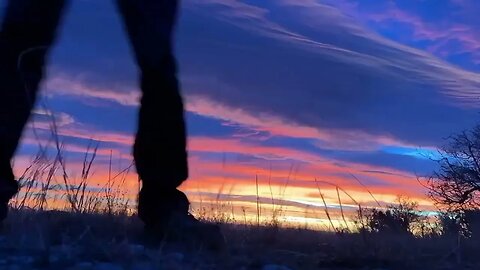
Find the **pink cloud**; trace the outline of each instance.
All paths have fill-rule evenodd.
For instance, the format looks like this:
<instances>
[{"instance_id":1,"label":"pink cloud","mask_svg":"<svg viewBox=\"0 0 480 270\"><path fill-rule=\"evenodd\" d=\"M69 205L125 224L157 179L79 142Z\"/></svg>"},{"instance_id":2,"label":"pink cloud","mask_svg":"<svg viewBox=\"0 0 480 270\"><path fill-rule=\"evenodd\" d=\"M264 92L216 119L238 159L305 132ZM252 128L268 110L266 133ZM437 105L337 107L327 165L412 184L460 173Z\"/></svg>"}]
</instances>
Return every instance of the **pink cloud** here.
<instances>
[{"instance_id":1,"label":"pink cloud","mask_svg":"<svg viewBox=\"0 0 480 270\"><path fill-rule=\"evenodd\" d=\"M198 95L186 95L186 107L187 111L201 115L241 125L249 129L265 132L273 136L284 136L296 138L306 138L318 140L318 147L333 149L348 149L369 150L374 149L384 144L408 146L394 138L386 136L371 135L359 130L345 130L323 129L298 125L292 122L288 122L274 115L264 114L258 114L254 115L250 112L239 108L233 108ZM81 98L90 98L113 101L126 106L138 106L139 90L130 90L102 89L84 83L80 80L63 75L58 75L47 81L46 88L50 91L46 94L71 95ZM99 141L127 144L133 143L133 136L107 133L92 133L83 128L73 126L67 129L62 129L60 135L76 137L84 139L95 139ZM36 128L50 129L50 125L46 123L39 123ZM65 115L55 116L56 121L66 122ZM228 87L226 86L216 85L216 87Z\"/></svg>"},{"instance_id":2,"label":"pink cloud","mask_svg":"<svg viewBox=\"0 0 480 270\"><path fill-rule=\"evenodd\" d=\"M250 129L267 132L272 135L299 138L304 138L318 140L318 146L323 148L330 149L369 150L375 149L382 145L400 145L409 146L389 136L376 136L368 134L359 130L346 130L324 129L297 125L294 123L283 120L273 115L265 114L258 114L254 116L250 112L237 108L233 108L221 104L204 97L198 96L188 96L187 107L188 111L201 115L219 119L243 125Z\"/></svg>"},{"instance_id":3,"label":"pink cloud","mask_svg":"<svg viewBox=\"0 0 480 270\"><path fill-rule=\"evenodd\" d=\"M77 78L62 74L57 74L51 78L48 79L45 84L45 88L49 90L46 94L51 95L53 94L61 96L67 95L70 96L76 96L84 98L91 98L116 102L122 105L129 106L135 106L139 104L140 91L133 89L124 89L124 87L119 86L107 88L102 88L92 85L88 85L83 82L81 78Z\"/></svg>"}]
</instances>

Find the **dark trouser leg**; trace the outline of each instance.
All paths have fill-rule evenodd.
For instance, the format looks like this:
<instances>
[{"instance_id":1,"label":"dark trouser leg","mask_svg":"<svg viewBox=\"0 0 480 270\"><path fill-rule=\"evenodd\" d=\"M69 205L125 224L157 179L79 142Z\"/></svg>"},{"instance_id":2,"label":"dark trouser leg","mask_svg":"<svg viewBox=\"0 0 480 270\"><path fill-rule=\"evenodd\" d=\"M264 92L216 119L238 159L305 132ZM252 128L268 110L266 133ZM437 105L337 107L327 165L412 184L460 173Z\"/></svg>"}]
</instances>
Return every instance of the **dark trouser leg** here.
<instances>
[{"instance_id":1,"label":"dark trouser leg","mask_svg":"<svg viewBox=\"0 0 480 270\"><path fill-rule=\"evenodd\" d=\"M11 188L16 186L10 163L16 149L24 127L29 117L35 98L38 87L43 75L43 68L46 54L55 38L55 30L59 22L65 2L64 0L9 0L7 6L5 16L1 26L0 35L0 198L3 202L13 196Z\"/></svg>"},{"instance_id":2,"label":"dark trouser leg","mask_svg":"<svg viewBox=\"0 0 480 270\"><path fill-rule=\"evenodd\" d=\"M177 0L118 0L119 8L124 18L126 27L141 73L141 87L143 95L139 115L138 129L134 149L134 156L138 173L142 181L142 187L139 200L139 215L145 223L155 222L160 216L164 215L164 219L173 211L178 210L188 212L188 201L183 193L177 190L178 186L187 179L188 175L186 144L186 135L184 119L184 107L176 75L176 65L172 50L172 36L177 10Z\"/></svg>"}]
</instances>

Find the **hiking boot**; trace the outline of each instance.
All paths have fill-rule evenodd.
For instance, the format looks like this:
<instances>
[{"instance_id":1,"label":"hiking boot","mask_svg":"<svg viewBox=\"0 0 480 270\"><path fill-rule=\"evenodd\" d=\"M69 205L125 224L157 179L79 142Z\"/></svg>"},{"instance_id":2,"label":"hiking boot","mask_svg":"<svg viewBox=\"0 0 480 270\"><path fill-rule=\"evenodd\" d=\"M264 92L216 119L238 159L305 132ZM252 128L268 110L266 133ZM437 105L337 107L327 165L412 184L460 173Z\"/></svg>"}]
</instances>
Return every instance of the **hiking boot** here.
<instances>
[{"instance_id":1,"label":"hiking boot","mask_svg":"<svg viewBox=\"0 0 480 270\"><path fill-rule=\"evenodd\" d=\"M8 212L8 203L11 198L18 192L19 188L18 182L14 180L14 176L9 160L0 157L0 225L7 216Z\"/></svg>"},{"instance_id":2,"label":"hiking boot","mask_svg":"<svg viewBox=\"0 0 480 270\"><path fill-rule=\"evenodd\" d=\"M138 211L140 219L144 222L145 228L145 234L148 239L149 244L156 245L164 243L178 243L188 247L204 247L210 250L219 251L223 251L226 245L224 237L218 225L199 221L193 215L189 213L189 200L183 192L176 190L169 194L150 194L146 191L142 190L139 196L139 202Z\"/></svg>"},{"instance_id":3,"label":"hiking boot","mask_svg":"<svg viewBox=\"0 0 480 270\"><path fill-rule=\"evenodd\" d=\"M150 224L145 224L145 235L150 238L150 244L156 245L164 243L176 243L184 245L186 247L196 248L201 247L214 251L224 251L226 247L225 239L218 225L199 221L194 216L189 213L172 213L172 214L168 221L164 223Z\"/></svg>"}]
</instances>

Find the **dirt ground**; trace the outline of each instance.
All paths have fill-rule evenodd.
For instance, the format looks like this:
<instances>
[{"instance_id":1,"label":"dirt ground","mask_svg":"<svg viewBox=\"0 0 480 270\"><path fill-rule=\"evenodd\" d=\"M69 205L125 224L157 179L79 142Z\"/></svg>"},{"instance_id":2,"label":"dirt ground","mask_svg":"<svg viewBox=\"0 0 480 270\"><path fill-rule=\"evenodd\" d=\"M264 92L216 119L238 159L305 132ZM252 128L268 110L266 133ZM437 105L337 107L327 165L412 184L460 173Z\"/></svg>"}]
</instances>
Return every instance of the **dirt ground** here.
<instances>
[{"instance_id":1,"label":"dirt ground","mask_svg":"<svg viewBox=\"0 0 480 270\"><path fill-rule=\"evenodd\" d=\"M120 216L73 214L59 211L51 212L13 211L5 224L0 239L0 269L91 269L95 270L126 269L140 270L147 269L251 269L272 270L307 269L480 269L480 261L476 242L465 240L459 243L457 239L445 237L427 238L417 238L409 236L361 234L339 234L298 229L222 224L223 232L227 241L226 249L219 252L213 252L201 247L187 248L177 244L164 244L153 248L144 246L141 240L142 224L134 217Z\"/></svg>"}]
</instances>

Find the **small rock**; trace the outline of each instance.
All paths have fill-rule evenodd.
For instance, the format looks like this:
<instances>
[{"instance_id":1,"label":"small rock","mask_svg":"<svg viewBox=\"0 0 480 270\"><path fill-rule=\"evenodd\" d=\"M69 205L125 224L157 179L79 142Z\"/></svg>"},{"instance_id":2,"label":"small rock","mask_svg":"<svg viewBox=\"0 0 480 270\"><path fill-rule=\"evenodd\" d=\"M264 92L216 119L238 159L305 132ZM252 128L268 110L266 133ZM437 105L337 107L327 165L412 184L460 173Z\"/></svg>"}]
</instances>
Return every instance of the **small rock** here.
<instances>
[{"instance_id":1,"label":"small rock","mask_svg":"<svg viewBox=\"0 0 480 270\"><path fill-rule=\"evenodd\" d=\"M261 269L264 270L291 270L291 269L285 266L272 264L268 264L270 265L266 265Z\"/></svg>"}]
</instances>

